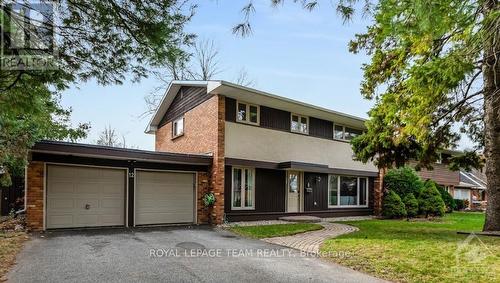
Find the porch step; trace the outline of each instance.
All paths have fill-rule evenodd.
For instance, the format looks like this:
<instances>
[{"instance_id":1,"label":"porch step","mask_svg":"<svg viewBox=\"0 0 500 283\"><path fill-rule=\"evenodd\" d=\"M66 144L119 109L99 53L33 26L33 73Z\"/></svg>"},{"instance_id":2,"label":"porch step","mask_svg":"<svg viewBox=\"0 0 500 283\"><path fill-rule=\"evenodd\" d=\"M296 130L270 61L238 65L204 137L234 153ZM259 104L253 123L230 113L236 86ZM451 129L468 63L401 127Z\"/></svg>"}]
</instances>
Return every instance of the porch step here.
<instances>
[{"instance_id":1,"label":"porch step","mask_svg":"<svg viewBox=\"0 0 500 283\"><path fill-rule=\"evenodd\" d=\"M303 215L298 215L300 216L288 216L280 217L279 220L291 222L297 222L310 223L314 223L321 222L322 219L320 217Z\"/></svg>"}]
</instances>

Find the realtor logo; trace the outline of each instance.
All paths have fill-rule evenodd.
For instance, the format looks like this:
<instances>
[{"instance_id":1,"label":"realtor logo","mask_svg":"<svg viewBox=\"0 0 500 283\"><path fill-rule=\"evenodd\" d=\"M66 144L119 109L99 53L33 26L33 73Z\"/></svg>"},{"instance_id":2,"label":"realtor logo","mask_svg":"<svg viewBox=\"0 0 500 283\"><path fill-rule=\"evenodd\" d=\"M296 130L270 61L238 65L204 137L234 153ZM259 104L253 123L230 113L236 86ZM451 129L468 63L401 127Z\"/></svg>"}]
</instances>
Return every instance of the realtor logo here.
<instances>
[{"instance_id":1,"label":"realtor logo","mask_svg":"<svg viewBox=\"0 0 500 283\"><path fill-rule=\"evenodd\" d=\"M457 269L465 269L470 271L475 269L480 270L486 268L486 267L483 263L486 258L493 255L491 251L475 233L471 233L466 239L458 243L456 252L455 253L456 264L455 267Z\"/></svg>"},{"instance_id":2,"label":"realtor logo","mask_svg":"<svg viewBox=\"0 0 500 283\"><path fill-rule=\"evenodd\" d=\"M56 16L56 2L39 2L23 1L19 1L2 1L0 15L1 40L0 61L0 69L5 70L42 70L57 69L56 59L58 54L55 42L56 26L55 22Z\"/></svg>"}]
</instances>

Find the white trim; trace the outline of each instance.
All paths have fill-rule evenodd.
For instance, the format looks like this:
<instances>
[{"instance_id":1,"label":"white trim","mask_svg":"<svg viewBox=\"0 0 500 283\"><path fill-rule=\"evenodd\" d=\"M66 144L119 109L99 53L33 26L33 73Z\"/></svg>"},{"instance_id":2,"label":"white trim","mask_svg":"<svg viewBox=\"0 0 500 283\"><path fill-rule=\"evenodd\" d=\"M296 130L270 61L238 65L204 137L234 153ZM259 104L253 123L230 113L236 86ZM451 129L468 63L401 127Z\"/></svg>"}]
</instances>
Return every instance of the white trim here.
<instances>
[{"instance_id":1,"label":"white trim","mask_svg":"<svg viewBox=\"0 0 500 283\"><path fill-rule=\"evenodd\" d=\"M290 131L294 133L309 135L309 125L310 125L309 121L309 117L307 116L294 113L291 113L290 116ZM294 130L292 126L293 120L293 116L297 116L298 118L298 120L299 130ZM303 119L301 118L306 118L306 132L301 131L301 125L303 124L301 120Z\"/></svg>"},{"instance_id":2,"label":"white trim","mask_svg":"<svg viewBox=\"0 0 500 283\"><path fill-rule=\"evenodd\" d=\"M129 219L128 215L129 209L129 181L128 183L129 177L129 168L126 168L126 172L125 181L126 185L125 200L125 227L129 227Z\"/></svg>"},{"instance_id":3,"label":"white trim","mask_svg":"<svg viewBox=\"0 0 500 283\"><path fill-rule=\"evenodd\" d=\"M251 167L247 167L233 166L231 169L231 203L231 210L255 210L255 177L256 171L255 173L255 168ZM245 170L252 170L253 172L252 176L253 178L253 183L252 181L253 186L252 191L252 206L248 207L244 207L246 190L242 186L241 190L241 194L240 198L241 206L239 207L235 207L234 204L234 170L237 169L241 170L242 174L241 177L242 175L241 183L244 184L246 180L246 174L244 174Z\"/></svg>"},{"instance_id":4,"label":"white trim","mask_svg":"<svg viewBox=\"0 0 500 283\"><path fill-rule=\"evenodd\" d=\"M369 178L367 177L352 176L348 175L343 175L329 174L328 177L328 198L327 200L328 208L364 208L369 206ZM358 205L341 205L340 202L341 202L340 195L341 188L340 183L341 177L345 177L356 178L357 186L357 197L356 195ZM337 177L337 205L330 205L330 179L333 175ZM359 205L360 201L360 179L365 179L366 181L366 187L365 196L366 204L364 205Z\"/></svg>"},{"instance_id":5,"label":"white trim","mask_svg":"<svg viewBox=\"0 0 500 283\"><path fill-rule=\"evenodd\" d=\"M260 105L259 105L238 100L236 102L236 110L235 108L236 114L236 122L241 123L253 125L260 125ZM241 120L238 118L239 104L245 104L246 118L245 120ZM251 122L250 119L250 107L253 106L257 108L257 122Z\"/></svg>"},{"instance_id":6,"label":"white trim","mask_svg":"<svg viewBox=\"0 0 500 283\"><path fill-rule=\"evenodd\" d=\"M43 183L43 226L42 224L44 232L46 230L46 226L47 208L47 181L48 183L47 174L47 164L48 163L44 162L44 166Z\"/></svg>"},{"instance_id":7,"label":"white trim","mask_svg":"<svg viewBox=\"0 0 500 283\"><path fill-rule=\"evenodd\" d=\"M179 137L183 135L184 135L185 131L185 119L183 114L182 116L181 116L177 118L172 121L172 139ZM182 130L181 132L177 134L175 133L176 127L179 123L179 121L182 121Z\"/></svg>"}]
</instances>

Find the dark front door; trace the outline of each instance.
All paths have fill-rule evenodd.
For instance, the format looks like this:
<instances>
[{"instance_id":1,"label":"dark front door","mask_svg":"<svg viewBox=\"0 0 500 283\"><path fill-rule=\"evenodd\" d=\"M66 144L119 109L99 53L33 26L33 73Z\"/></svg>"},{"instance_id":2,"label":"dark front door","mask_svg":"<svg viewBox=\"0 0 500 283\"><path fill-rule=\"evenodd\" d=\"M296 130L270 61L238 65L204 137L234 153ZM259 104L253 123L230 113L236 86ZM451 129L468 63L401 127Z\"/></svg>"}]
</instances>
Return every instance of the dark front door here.
<instances>
[{"instance_id":1,"label":"dark front door","mask_svg":"<svg viewBox=\"0 0 500 283\"><path fill-rule=\"evenodd\" d=\"M328 199L328 174L312 173L304 173L304 211L311 211L326 210L328 207L327 201Z\"/></svg>"}]
</instances>

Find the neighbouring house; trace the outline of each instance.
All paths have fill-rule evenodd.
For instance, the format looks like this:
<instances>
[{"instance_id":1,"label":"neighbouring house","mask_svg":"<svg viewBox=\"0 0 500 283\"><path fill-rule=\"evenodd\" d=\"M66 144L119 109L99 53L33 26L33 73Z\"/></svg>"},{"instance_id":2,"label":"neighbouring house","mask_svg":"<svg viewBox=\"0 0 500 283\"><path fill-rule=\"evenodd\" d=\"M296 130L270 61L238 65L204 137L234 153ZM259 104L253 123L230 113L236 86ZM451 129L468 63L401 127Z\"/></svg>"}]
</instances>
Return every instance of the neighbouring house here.
<instances>
[{"instance_id":1,"label":"neighbouring house","mask_svg":"<svg viewBox=\"0 0 500 283\"><path fill-rule=\"evenodd\" d=\"M146 133L155 135L155 151L111 148L101 146L48 141L37 143L30 153L30 161L27 171L27 222L32 229L41 229L107 226L129 226L178 223L220 223L227 221L262 219L275 219L281 216L306 214L324 217L339 216L369 215L380 209L381 191L377 169L372 163L364 164L354 160L349 140L363 132L365 120L357 117L304 103L223 81L174 81L169 86L157 110L147 127ZM202 198L207 192L213 192L217 201L212 207L204 208Z\"/></svg>"},{"instance_id":2,"label":"neighbouring house","mask_svg":"<svg viewBox=\"0 0 500 283\"><path fill-rule=\"evenodd\" d=\"M449 169L449 158L454 155L461 154L461 152L452 150L446 150L441 153L441 157L437 162L433 164L433 170L429 170L423 169L417 172L423 180L431 179L441 186L445 187L454 199L458 199L467 200L469 204L469 209L473 209L484 210L486 207L486 177L482 170L478 170L474 169L470 172L460 171L453 171ZM415 165L415 162L410 162L410 165Z\"/></svg>"}]
</instances>

